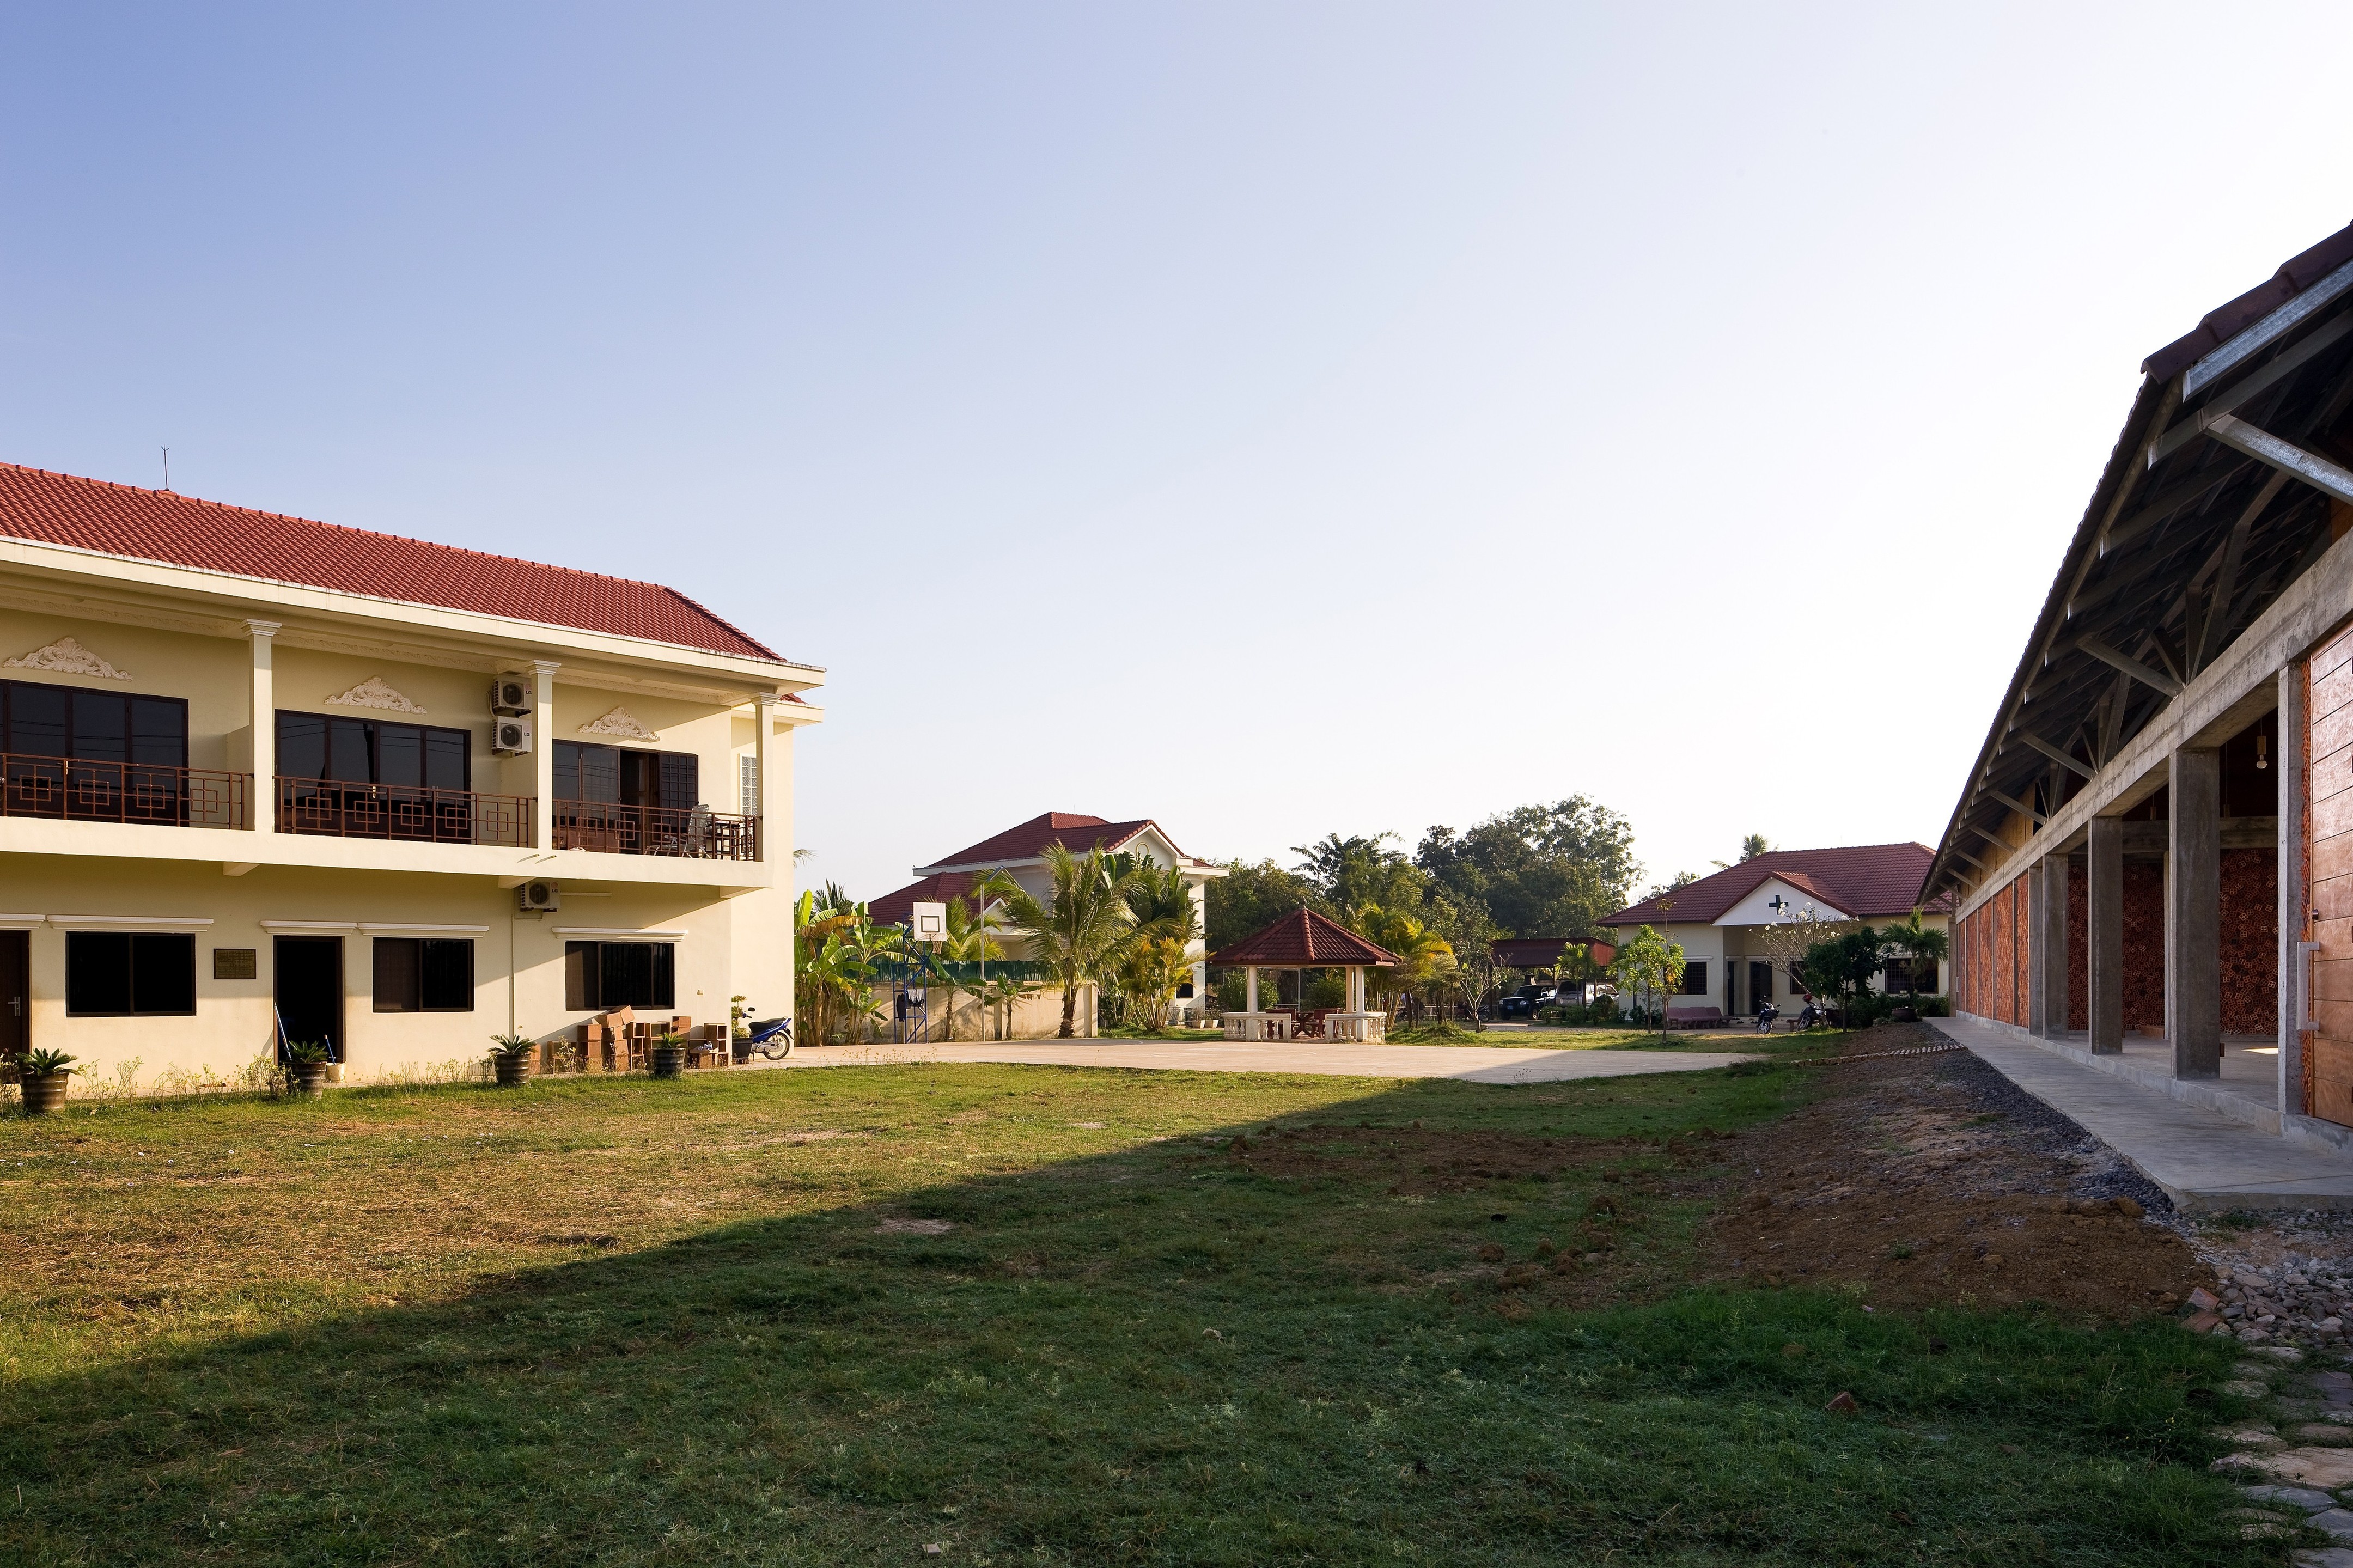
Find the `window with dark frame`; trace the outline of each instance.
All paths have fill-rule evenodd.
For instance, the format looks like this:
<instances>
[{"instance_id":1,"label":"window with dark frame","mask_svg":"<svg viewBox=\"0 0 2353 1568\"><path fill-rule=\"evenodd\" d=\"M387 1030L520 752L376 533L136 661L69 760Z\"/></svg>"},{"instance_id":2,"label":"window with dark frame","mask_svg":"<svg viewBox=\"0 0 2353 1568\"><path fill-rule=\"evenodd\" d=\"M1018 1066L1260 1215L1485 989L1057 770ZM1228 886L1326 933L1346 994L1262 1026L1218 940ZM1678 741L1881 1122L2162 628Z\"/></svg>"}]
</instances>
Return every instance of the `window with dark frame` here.
<instances>
[{"instance_id":1,"label":"window with dark frame","mask_svg":"<svg viewBox=\"0 0 2353 1568\"><path fill-rule=\"evenodd\" d=\"M185 700L90 690L30 682L0 680L0 752L15 754L177 768L187 766L187 703Z\"/></svg>"},{"instance_id":2,"label":"window with dark frame","mask_svg":"<svg viewBox=\"0 0 2353 1568\"><path fill-rule=\"evenodd\" d=\"M1681 994L1688 995L1706 995L1708 991L1707 982L1708 969L1707 961L1686 961L1682 982Z\"/></svg>"},{"instance_id":3,"label":"window with dark frame","mask_svg":"<svg viewBox=\"0 0 2353 1568\"><path fill-rule=\"evenodd\" d=\"M675 949L670 942L565 942L565 1009L573 1011L604 1011L624 1006L668 1009L675 1006Z\"/></svg>"},{"instance_id":4,"label":"window with dark frame","mask_svg":"<svg viewBox=\"0 0 2353 1568\"><path fill-rule=\"evenodd\" d=\"M468 1012L474 1011L474 944L471 939L378 937L373 940L373 1010L379 1013Z\"/></svg>"},{"instance_id":5,"label":"window with dark frame","mask_svg":"<svg viewBox=\"0 0 2353 1568\"><path fill-rule=\"evenodd\" d=\"M280 710L277 715L277 771L280 777L327 783L365 784L465 792L470 789L471 733L468 730L370 721Z\"/></svg>"},{"instance_id":6,"label":"window with dark frame","mask_svg":"<svg viewBox=\"0 0 2353 1568\"><path fill-rule=\"evenodd\" d=\"M70 1016L190 1016L195 1014L195 939L193 933L70 931L67 933L67 1012Z\"/></svg>"},{"instance_id":7,"label":"window with dark frame","mask_svg":"<svg viewBox=\"0 0 2353 1568\"><path fill-rule=\"evenodd\" d=\"M554 750L554 797L564 800L690 810L700 803L699 759L695 754L647 751L571 742L556 742Z\"/></svg>"}]
</instances>

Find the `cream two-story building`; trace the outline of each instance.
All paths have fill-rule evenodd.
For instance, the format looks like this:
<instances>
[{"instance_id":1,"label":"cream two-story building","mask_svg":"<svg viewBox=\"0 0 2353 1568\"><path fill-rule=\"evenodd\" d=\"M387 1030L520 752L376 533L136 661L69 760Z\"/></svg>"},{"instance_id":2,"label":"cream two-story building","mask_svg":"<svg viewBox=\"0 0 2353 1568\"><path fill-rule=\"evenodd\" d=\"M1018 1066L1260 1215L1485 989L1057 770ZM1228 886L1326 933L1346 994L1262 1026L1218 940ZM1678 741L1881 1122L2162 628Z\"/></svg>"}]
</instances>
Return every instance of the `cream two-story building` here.
<instances>
[{"instance_id":1,"label":"cream two-story building","mask_svg":"<svg viewBox=\"0 0 2353 1568\"><path fill-rule=\"evenodd\" d=\"M135 1058L142 1082L176 1072L229 1073L291 1039L328 1041L348 1080L478 1058L500 1032L553 1037L611 1008L723 1023L736 994L770 1014L791 1010L792 734L822 715L807 697L823 680L689 599L661 586L0 464L0 1052L59 1047L105 1080Z\"/></svg>"}]
</instances>

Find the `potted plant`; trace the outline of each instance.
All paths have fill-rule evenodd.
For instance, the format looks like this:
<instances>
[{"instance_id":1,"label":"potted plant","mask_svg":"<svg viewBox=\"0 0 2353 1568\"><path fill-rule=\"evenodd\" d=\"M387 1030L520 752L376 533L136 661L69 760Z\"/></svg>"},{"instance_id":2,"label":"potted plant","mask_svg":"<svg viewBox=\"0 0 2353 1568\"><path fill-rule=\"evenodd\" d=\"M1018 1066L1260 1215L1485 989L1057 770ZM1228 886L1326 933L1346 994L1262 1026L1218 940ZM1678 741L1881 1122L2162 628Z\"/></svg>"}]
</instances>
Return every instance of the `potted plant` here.
<instances>
[{"instance_id":1,"label":"potted plant","mask_svg":"<svg viewBox=\"0 0 2353 1568\"><path fill-rule=\"evenodd\" d=\"M501 1034L492 1036L493 1045L489 1054L494 1069L495 1080L499 1087L514 1087L523 1084L529 1077L533 1064L531 1056L538 1043L533 1037L518 1034Z\"/></svg>"},{"instance_id":2,"label":"potted plant","mask_svg":"<svg viewBox=\"0 0 2353 1568\"><path fill-rule=\"evenodd\" d=\"M290 1079L295 1091L307 1098L322 1098L331 1052L325 1041L295 1041L288 1043L285 1048Z\"/></svg>"},{"instance_id":3,"label":"potted plant","mask_svg":"<svg viewBox=\"0 0 2353 1568\"><path fill-rule=\"evenodd\" d=\"M684 1037L670 1030L657 1037L651 1054L651 1075L658 1079L675 1078L680 1076L687 1051L687 1043Z\"/></svg>"},{"instance_id":4,"label":"potted plant","mask_svg":"<svg viewBox=\"0 0 2353 1568\"><path fill-rule=\"evenodd\" d=\"M74 1057L53 1049L35 1049L19 1058L16 1064L25 1110L29 1115L51 1113L61 1108L66 1099Z\"/></svg>"}]
</instances>

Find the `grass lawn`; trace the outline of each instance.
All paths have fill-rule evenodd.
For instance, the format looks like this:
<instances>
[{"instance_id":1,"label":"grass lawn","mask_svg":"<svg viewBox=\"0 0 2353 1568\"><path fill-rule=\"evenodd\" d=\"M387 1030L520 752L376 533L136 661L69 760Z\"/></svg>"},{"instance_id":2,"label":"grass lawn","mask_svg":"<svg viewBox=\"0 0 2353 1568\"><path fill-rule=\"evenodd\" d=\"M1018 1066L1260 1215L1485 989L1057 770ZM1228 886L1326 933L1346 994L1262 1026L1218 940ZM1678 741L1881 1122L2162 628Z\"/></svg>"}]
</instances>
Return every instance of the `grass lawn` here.
<instances>
[{"instance_id":1,"label":"grass lawn","mask_svg":"<svg viewBox=\"0 0 2353 1568\"><path fill-rule=\"evenodd\" d=\"M16 1563L2278 1563L2282 1552L2232 1534L2233 1490L2204 1472L2233 1348L2158 1322L2096 1328L2038 1315L1872 1313L1838 1293L1688 1289L1711 1141L1683 1135L1774 1117L1817 1081L1802 1069L1521 1086L921 1065L333 1094L323 1104L235 1101L82 1105L57 1120L0 1121L7 1267L0 1295L0 1558ZM1548 1237L1580 1262L1558 1273L1540 1255Z\"/></svg>"},{"instance_id":2,"label":"grass lawn","mask_svg":"<svg viewBox=\"0 0 2353 1568\"><path fill-rule=\"evenodd\" d=\"M1459 1025L1414 1027L1391 1033L1391 1043L1475 1047L1552 1051L1585 1049L1664 1050L1803 1057L1837 1055L1850 1037L1828 1027L1799 1033L1783 1031L1767 1034L1735 1027L1683 1033L1629 1028L1540 1025L1523 1027L1501 1027L1492 1025L1478 1032Z\"/></svg>"}]
</instances>

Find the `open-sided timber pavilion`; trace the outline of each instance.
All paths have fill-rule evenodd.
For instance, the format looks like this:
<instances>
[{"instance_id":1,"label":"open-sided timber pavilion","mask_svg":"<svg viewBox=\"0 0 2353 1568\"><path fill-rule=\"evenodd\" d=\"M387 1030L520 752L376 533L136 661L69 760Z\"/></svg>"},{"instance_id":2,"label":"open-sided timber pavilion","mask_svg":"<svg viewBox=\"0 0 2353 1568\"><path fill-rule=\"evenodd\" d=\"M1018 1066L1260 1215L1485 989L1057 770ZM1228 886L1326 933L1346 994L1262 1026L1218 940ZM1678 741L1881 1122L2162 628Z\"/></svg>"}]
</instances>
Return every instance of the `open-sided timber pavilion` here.
<instances>
[{"instance_id":1,"label":"open-sided timber pavilion","mask_svg":"<svg viewBox=\"0 0 2353 1568\"><path fill-rule=\"evenodd\" d=\"M2211 312L2195 331L2149 355L2140 387L1928 870L1923 896L1955 895L1955 1011L2105 1071L2307 1144L2353 1152L2353 226L2286 261L2270 281Z\"/></svg>"}]
</instances>

